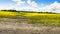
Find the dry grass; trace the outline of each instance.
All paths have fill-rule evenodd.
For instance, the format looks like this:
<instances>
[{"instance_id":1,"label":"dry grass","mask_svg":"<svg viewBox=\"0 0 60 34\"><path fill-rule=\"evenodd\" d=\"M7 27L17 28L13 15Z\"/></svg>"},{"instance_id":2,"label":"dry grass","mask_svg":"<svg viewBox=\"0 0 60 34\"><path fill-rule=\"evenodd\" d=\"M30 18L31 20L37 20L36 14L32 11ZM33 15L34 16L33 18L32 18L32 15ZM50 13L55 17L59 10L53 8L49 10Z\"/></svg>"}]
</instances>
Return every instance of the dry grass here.
<instances>
[{"instance_id":1,"label":"dry grass","mask_svg":"<svg viewBox=\"0 0 60 34\"><path fill-rule=\"evenodd\" d=\"M36 25L28 24L24 24L14 23L10 24L12 23L6 24L1 24L0 22L0 34L60 34L60 27L51 27L40 25Z\"/></svg>"}]
</instances>

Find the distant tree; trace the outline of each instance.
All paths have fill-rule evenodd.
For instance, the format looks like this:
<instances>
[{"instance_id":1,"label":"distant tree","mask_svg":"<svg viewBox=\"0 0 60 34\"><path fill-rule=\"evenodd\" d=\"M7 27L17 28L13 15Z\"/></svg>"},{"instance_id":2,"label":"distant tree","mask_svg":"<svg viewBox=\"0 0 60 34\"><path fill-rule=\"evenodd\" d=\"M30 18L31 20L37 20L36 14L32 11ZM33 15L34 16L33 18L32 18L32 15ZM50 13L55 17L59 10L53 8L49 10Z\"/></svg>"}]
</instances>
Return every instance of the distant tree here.
<instances>
[{"instance_id":1,"label":"distant tree","mask_svg":"<svg viewBox=\"0 0 60 34\"><path fill-rule=\"evenodd\" d=\"M8 10L6 11L16 12L16 10Z\"/></svg>"},{"instance_id":2,"label":"distant tree","mask_svg":"<svg viewBox=\"0 0 60 34\"><path fill-rule=\"evenodd\" d=\"M3 11L8 11L6 10L0 10Z\"/></svg>"},{"instance_id":3,"label":"distant tree","mask_svg":"<svg viewBox=\"0 0 60 34\"><path fill-rule=\"evenodd\" d=\"M16 10L0 10L2 11L6 11L17 12Z\"/></svg>"}]
</instances>

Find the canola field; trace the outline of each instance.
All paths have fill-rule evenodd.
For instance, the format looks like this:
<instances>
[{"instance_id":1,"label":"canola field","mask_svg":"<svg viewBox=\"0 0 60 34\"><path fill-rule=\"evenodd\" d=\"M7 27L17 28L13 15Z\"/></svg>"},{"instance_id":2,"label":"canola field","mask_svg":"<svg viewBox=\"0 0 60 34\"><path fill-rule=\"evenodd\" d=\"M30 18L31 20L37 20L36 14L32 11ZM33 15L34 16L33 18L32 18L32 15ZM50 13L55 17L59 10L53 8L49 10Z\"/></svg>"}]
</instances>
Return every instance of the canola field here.
<instances>
[{"instance_id":1,"label":"canola field","mask_svg":"<svg viewBox=\"0 0 60 34\"><path fill-rule=\"evenodd\" d=\"M39 19L44 18L42 19L47 18L51 18L49 19L54 18L60 18L60 14L49 14L39 13L35 13L23 12L16 12L4 11L0 11L0 17L12 17L21 16L29 18L38 18L36 19L41 18Z\"/></svg>"},{"instance_id":2,"label":"canola field","mask_svg":"<svg viewBox=\"0 0 60 34\"><path fill-rule=\"evenodd\" d=\"M53 25L53 26L60 26L60 14L29 13L29 12L9 12L9 11L0 11L0 17L13 17L14 18L14 17L18 17L19 16L25 17L25 20L22 20L21 19L17 21L17 22L19 21L20 22L21 21L21 22L24 22L24 23L27 22L28 24L43 24L43 25ZM27 18L29 18L27 19ZM21 18L21 17L20 18ZM29 20L28 20L29 19ZM25 22L24 22L25 21Z\"/></svg>"},{"instance_id":3,"label":"canola field","mask_svg":"<svg viewBox=\"0 0 60 34\"><path fill-rule=\"evenodd\" d=\"M38 13L28 13L20 12L21 15L25 17L30 19L29 25L30 24L41 24L48 25L53 26L51 25L56 26L60 26L60 14L50 14Z\"/></svg>"},{"instance_id":4,"label":"canola field","mask_svg":"<svg viewBox=\"0 0 60 34\"><path fill-rule=\"evenodd\" d=\"M56 18L60 18L60 14L50 14L38 13L28 13L20 12L20 15L24 16L28 18L39 18L37 19L41 18L39 19L44 18L42 19L47 18L51 18L49 19L53 18L51 19Z\"/></svg>"},{"instance_id":5,"label":"canola field","mask_svg":"<svg viewBox=\"0 0 60 34\"><path fill-rule=\"evenodd\" d=\"M17 12L13 12L5 11L0 11L0 17L17 17L19 14Z\"/></svg>"}]
</instances>

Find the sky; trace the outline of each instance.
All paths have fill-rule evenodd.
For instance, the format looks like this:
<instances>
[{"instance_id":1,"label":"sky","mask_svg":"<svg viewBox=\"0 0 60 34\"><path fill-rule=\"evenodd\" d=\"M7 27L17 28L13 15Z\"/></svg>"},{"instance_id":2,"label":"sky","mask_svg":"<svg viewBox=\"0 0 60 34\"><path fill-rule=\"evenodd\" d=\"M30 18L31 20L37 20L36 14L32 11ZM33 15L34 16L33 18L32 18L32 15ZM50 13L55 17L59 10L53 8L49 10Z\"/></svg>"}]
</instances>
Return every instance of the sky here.
<instances>
[{"instance_id":1,"label":"sky","mask_svg":"<svg viewBox=\"0 0 60 34\"><path fill-rule=\"evenodd\" d=\"M5 10L12 9L22 11L31 11L44 12L58 12L59 14L60 10L60 0L0 0L0 10L5 9Z\"/></svg>"}]
</instances>

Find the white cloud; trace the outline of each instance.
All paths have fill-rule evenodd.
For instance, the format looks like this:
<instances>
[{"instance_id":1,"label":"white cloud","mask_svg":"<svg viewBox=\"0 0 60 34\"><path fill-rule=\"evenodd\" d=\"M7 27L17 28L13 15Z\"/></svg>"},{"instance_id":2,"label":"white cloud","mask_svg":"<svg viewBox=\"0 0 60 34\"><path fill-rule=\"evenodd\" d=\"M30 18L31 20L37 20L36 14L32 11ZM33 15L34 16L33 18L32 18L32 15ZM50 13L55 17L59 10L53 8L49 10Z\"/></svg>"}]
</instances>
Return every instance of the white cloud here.
<instances>
[{"instance_id":1,"label":"white cloud","mask_svg":"<svg viewBox=\"0 0 60 34\"><path fill-rule=\"evenodd\" d=\"M60 12L60 3L58 3L57 1L49 5L39 9L41 9L41 11L47 12L45 11L52 12Z\"/></svg>"},{"instance_id":2,"label":"white cloud","mask_svg":"<svg viewBox=\"0 0 60 34\"><path fill-rule=\"evenodd\" d=\"M46 12L46 11L49 12L59 12L60 10L60 3L59 3L56 1L53 3L49 5L42 7L42 8L38 6L38 5L35 1L27 0L27 2L23 1L25 2L22 4L27 3L27 7L26 5L24 6L20 5L19 9L18 7L14 8L17 10L21 10L30 11L35 11ZM19 1L16 0L14 1L16 2L20 2L18 1L22 2L22 0L17 0ZM21 3L19 3L19 4L20 4Z\"/></svg>"},{"instance_id":3,"label":"white cloud","mask_svg":"<svg viewBox=\"0 0 60 34\"><path fill-rule=\"evenodd\" d=\"M25 11L23 10L28 11L32 11L43 12L47 12L45 11L50 12L56 12L60 13L60 3L59 3L56 1L53 3L49 5L43 7L39 7L37 3L34 1L29 0L25 1L19 0L13 0L11 1L16 2L16 6L12 5L7 5L5 8L4 6L0 7L0 9L12 9L21 10ZM28 5L25 5L26 4Z\"/></svg>"},{"instance_id":4,"label":"white cloud","mask_svg":"<svg viewBox=\"0 0 60 34\"><path fill-rule=\"evenodd\" d=\"M25 1L19 0L11 0L17 3L17 5L20 5L25 3Z\"/></svg>"},{"instance_id":5,"label":"white cloud","mask_svg":"<svg viewBox=\"0 0 60 34\"><path fill-rule=\"evenodd\" d=\"M7 9L5 10L12 9L21 10L25 11L23 10L28 11L38 11L37 7L37 3L34 1L29 0L25 1L19 0L11 0L15 3L17 4L15 4L16 6L13 5L1 6L0 9ZM25 5L26 4L28 5Z\"/></svg>"},{"instance_id":6,"label":"white cloud","mask_svg":"<svg viewBox=\"0 0 60 34\"><path fill-rule=\"evenodd\" d=\"M31 0L27 0L27 3L30 4L31 4Z\"/></svg>"},{"instance_id":7,"label":"white cloud","mask_svg":"<svg viewBox=\"0 0 60 34\"><path fill-rule=\"evenodd\" d=\"M37 3L34 1L28 0L25 2L26 1L18 0L11 0L14 2L18 5L22 5L21 6L25 4L25 3L29 4L27 5L30 6L37 7Z\"/></svg>"},{"instance_id":8,"label":"white cloud","mask_svg":"<svg viewBox=\"0 0 60 34\"><path fill-rule=\"evenodd\" d=\"M5 10L14 9L14 6L12 5L8 5L6 6L0 6L0 10Z\"/></svg>"},{"instance_id":9,"label":"white cloud","mask_svg":"<svg viewBox=\"0 0 60 34\"><path fill-rule=\"evenodd\" d=\"M22 7L15 7L16 10L28 11L38 11L38 9L30 6L24 6Z\"/></svg>"},{"instance_id":10,"label":"white cloud","mask_svg":"<svg viewBox=\"0 0 60 34\"><path fill-rule=\"evenodd\" d=\"M37 2L36 4L34 0L31 4L33 7L37 7Z\"/></svg>"},{"instance_id":11,"label":"white cloud","mask_svg":"<svg viewBox=\"0 0 60 34\"><path fill-rule=\"evenodd\" d=\"M29 6L37 7L37 3L35 1L27 0L27 4L31 5Z\"/></svg>"},{"instance_id":12,"label":"white cloud","mask_svg":"<svg viewBox=\"0 0 60 34\"><path fill-rule=\"evenodd\" d=\"M35 1L27 0L26 2L21 0L12 0L17 3L17 4L15 8L17 10L21 10L32 11L36 11L37 9L37 3ZM20 2L20 3L19 4L19 2ZM28 5L25 5L26 4ZM19 7L18 8L18 6L19 6Z\"/></svg>"}]
</instances>

